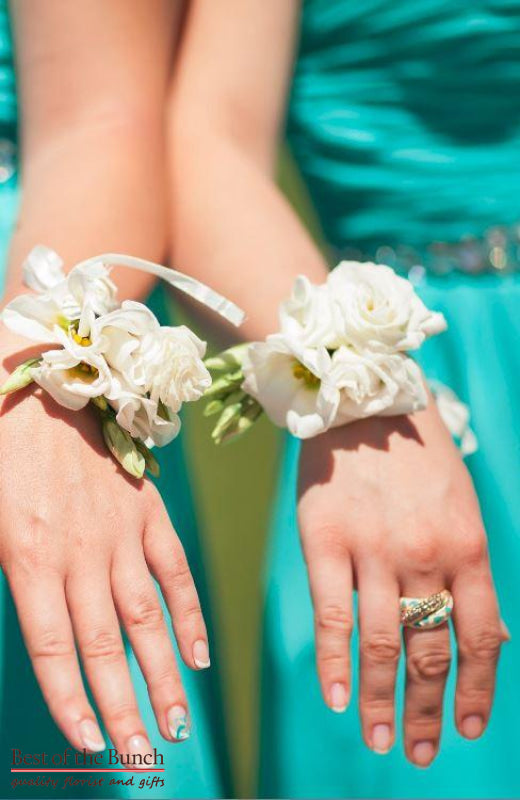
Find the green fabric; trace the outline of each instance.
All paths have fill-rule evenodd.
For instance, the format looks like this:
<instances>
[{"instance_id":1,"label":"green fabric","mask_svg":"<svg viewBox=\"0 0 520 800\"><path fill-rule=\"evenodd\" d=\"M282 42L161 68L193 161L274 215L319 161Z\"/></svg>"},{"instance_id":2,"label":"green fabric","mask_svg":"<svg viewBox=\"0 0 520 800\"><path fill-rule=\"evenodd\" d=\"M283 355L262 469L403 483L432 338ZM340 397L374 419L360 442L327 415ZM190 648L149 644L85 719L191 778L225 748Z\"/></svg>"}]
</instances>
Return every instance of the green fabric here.
<instances>
[{"instance_id":1,"label":"green fabric","mask_svg":"<svg viewBox=\"0 0 520 800\"><path fill-rule=\"evenodd\" d=\"M165 763L164 787L138 790L140 775L134 775L134 786L109 789L108 782L112 775L105 776L103 788L87 787L66 790L66 797L128 797L183 798L224 796L227 764L222 716L218 700L215 664L207 672L194 672L185 667L178 657L193 722L193 730L190 739L179 744L168 743L159 735L148 697L146 685L133 655L129 649L129 662L141 712L152 743L163 754ZM37 788L11 788L11 779L32 776L10 774L11 747L30 752L60 753L68 745L52 721L35 680L20 634L15 612L4 578L0 577L0 797L55 797L62 792L60 778L57 790ZM182 444L179 437L169 446L156 453L162 468L162 476L157 482L173 522L185 547L196 581L211 635L211 618L204 578L203 562ZM15 142L16 114L15 85L5 0L0 0L0 137ZM8 181L0 184L0 280L4 277L8 242L16 216L19 198L17 174ZM151 298L151 306L164 324L169 321L170 315L164 292L157 290Z\"/></svg>"},{"instance_id":2,"label":"green fabric","mask_svg":"<svg viewBox=\"0 0 520 800\"><path fill-rule=\"evenodd\" d=\"M351 246L371 255L380 245L404 243L424 253L432 240L455 241L468 232L481 236L489 226L520 221L519 181L520 175L520 3L516 0L476 0L470 4L448 0L426 0L420 4L399 0L367 0L363 3L338 0L306 0L302 36L287 128L299 167L310 188L329 244L339 252ZM479 742L466 742L456 733L453 723L453 668L447 700L441 754L430 769L422 772L405 761L401 740L386 758L370 753L362 743L356 701L358 670L354 659L354 703L344 716L331 713L321 699L316 673L311 602L296 527L295 489L298 445L290 440L277 500L266 589L261 776L261 797L500 798L518 796L516 723L520 717L520 693L515 689L520 661L520 536L519 433L517 418L520 402L520 274L467 276L454 272L442 278L427 274L418 288L428 305L445 313L450 330L425 345L419 357L428 376L451 386L470 406L480 449L466 461L476 483L490 541L491 557L503 616L512 632L512 642L505 646L500 665L496 702L489 730ZM357 651L357 632L351 649Z\"/></svg>"}]
</instances>

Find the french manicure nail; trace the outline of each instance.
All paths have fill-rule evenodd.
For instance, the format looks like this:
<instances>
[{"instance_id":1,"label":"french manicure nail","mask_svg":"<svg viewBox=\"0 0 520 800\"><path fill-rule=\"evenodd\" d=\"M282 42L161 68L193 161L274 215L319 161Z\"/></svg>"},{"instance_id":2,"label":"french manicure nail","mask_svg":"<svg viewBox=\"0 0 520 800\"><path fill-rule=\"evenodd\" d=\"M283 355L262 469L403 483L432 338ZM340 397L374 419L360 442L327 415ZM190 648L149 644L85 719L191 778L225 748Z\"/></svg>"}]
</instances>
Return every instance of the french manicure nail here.
<instances>
[{"instance_id":1,"label":"french manicure nail","mask_svg":"<svg viewBox=\"0 0 520 800\"><path fill-rule=\"evenodd\" d=\"M189 738L190 734L190 727L186 709L180 705L172 706L167 713L167 722L169 731L172 738L178 741L181 741Z\"/></svg>"},{"instance_id":2,"label":"french manicure nail","mask_svg":"<svg viewBox=\"0 0 520 800\"><path fill-rule=\"evenodd\" d=\"M154 755L149 742L145 736L141 735L134 735L129 738L127 742L128 754L144 757L145 756L151 756L151 759L149 758L139 763L131 764L137 769L146 769L154 765Z\"/></svg>"},{"instance_id":3,"label":"french manicure nail","mask_svg":"<svg viewBox=\"0 0 520 800\"><path fill-rule=\"evenodd\" d=\"M415 744L412 751L412 757L415 764L421 767L427 767L433 760L435 756L435 747L431 741L423 741Z\"/></svg>"},{"instance_id":4,"label":"french manicure nail","mask_svg":"<svg viewBox=\"0 0 520 800\"><path fill-rule=\"evenodd\" d=\"M200 669L204 669L210 667L210 658L208 645L206 641L202 640L197 640L193 646L193 656L195 665Z\"/></svg>"},{"instance_id":5,"label":"french manicure nail","mask_svg":"<svg viewBox=\"0 0 520 800\"><path fill-rule=\"evenodd\" d=\"M105 749L106 745L99 727L95 721L90 719L84 719L79 724L79 732L81 741L85 749L95 752L99 752Z\"/></svg>"},{"instance_id":6,"label":"french manicure nail","mask_svg":"<svg viewBox=\"0 0 520 800\"><path fill-rule=\"evenodd\" d=\"M330 709L337 713L341 713L345 711L347 707L349 698L346 687L340 683L336 683L332 685L330 692Z\"/></svg>"},{"instance_id":7,"label":"french manicure nail","mask_svg":"<svg viewBox=\"0 0 520 800\"><path fill-rule=\"evenodd\" d=\"M462 722L461 729L462 727L462 733L465 738L472 739L476 739L482 734L484 727L483 719L478 715L468 715Z\"/></svg>"},{"instance_id":8,"label":"french manicure nail","mask_svg":"<svg viewBox=\"0 0 520 800\"><path fill-rule=\"evenodd\" d=\"M389 725L385 724L378 724L374 726L372 733L372 748L375 753L381 754L385 754L389 752L391 744L391 734Z\"/></svg>"}]
</instances>

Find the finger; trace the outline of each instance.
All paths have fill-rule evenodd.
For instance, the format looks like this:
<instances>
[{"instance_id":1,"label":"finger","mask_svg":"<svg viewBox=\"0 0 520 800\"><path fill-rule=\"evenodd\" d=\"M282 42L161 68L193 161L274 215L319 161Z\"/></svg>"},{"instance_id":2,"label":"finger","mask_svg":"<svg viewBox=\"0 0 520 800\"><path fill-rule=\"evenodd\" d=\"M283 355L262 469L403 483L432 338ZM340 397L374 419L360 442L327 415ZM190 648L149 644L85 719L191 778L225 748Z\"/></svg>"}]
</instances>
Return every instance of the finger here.
<instances>
[{"instance_id":1,"label":"finger","mask_svg":"<svg viewBox=\"0 0 520 800\"><path fill-rule=\"evenodd\" d=\"M138 708L130 676L117 616L108 579L100 570L95 570L88 576L81 574L71 576L66 585L67 600L80 652L88 680L110 737L118 751L135 758L135 765L149 766L153 764L153 754Z\"/></svg>"},{"instance_id":2,"label":"finger","mask_svg":"<svg viewBox=\"0 0 520 800\"><path fill-rule=\"evenodd\" d=\"M105 743L83 686L62 579L56 574L40 570L37 576L28 577L25 571L22 575L12 571L8 576L22 631L35 674L50 712L57 725L75 748L98 752L105 748Z\"/></svg>"},{"instance_id":3,"label":"finger","mask_svg":"<svg viewBox=\"0 0 520 800\"><path fill-rule=\"evenodd\" d=\"M359 620L360 634L360 695L359 700L363 734L366 744L377 753L383 754L389 751L395 741L395 723L394 718L396 673L399 659L401 642L400 632L399 596L397 579L392 575L384 564L364 563L358 569Z\"/></svg>"},{"instance_id":4,"label":"finger","mask_svg":"<svg viewBox=\"0 0 520 800\"><path fill-rule=\"evenodd\" d=\"M451 659L449 626L445 624L435 629L415 629L407 627L403 630L406 652L406 684L404 718L405 753L408 759L418 766L428 767L438 752L442 723L443 698ZM402 594L411 597L424 597L444 589L442 578L427 578L422 577L415 582L412 580L404 583Z\"/></svg>"},{"instance_id":5,"label":"finger","mask_svg":"<svg viewBox=\"0 0 520 800\"><path fill-rule=\"evenodd\" d=\"M456 690L455 713L457 728L462 735L469 739L478 738L484 731L490 716L495 684L496 672L501 644L505 639L501 624L498 605L489 568L487 563L479 567L464 570L457 574L453 582L452 592L454 599L453 620L457 637L458 653L458 674Z\"/></svg>"},{"instance_id":6,"label":"finger","mask_svg":"<svg viewBox=\"0 0 520 800\"><path fill-rule=\"evenodd\" d=\"M187 704L171 641L158 596L142 552L136 548L135 552L126 551L115 559L112 574L113 593L118 613L127 632L129 639L146 681L150 698L161 733L165 738L177 741L187 739L189 735Z\"/></svg>"},{"instance_id":7,"label":"finger","mask_svg":"<svg viewBox=\"0 0 520 800\"><path fill-rule=\"evenodd\" d=\"M306 543L305 552L314 611L317 668L323 695L326 703L333 711L342 712L347 708L351 693L351 677L350 644L353 625L352 600L352 571L350 559L346 549L330 546L330 541L319 532L305 538Z\"/></svg>"},{"instance_id":8,"label":"finger","mask_svg":"<svg viewBox=\"0 0 520 800\"><path fill-rule=\"evenodd\" d=\"M182 546L175 532L163 503L159 499L147 523L144 541L144 551L146 560L150 570L159 583L169 610L180 653L187 666L197 669L204 669L210 667L210 659L207 632L195 584Z\"/></svg>"}]
</instances>

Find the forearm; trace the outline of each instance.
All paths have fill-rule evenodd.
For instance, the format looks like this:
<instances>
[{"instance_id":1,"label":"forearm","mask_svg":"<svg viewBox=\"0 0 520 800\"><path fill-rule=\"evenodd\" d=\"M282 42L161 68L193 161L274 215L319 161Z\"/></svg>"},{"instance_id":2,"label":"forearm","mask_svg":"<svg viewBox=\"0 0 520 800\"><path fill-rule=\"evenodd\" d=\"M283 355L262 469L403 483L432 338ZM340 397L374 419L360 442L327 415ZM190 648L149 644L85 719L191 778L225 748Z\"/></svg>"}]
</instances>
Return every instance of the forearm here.
<instances>
[{"instance_id":1,"label":"forearm","mask_svg":"<svg viewBox=\"0 0 520 800\"><path fill-rule=\"evenodd\" d=\"M173 259L180 268L206 281L244 308L248 317L239 333L247 339L259 339L276 329L278 304L286 296L296 275L304 272L314 282L322 281L326 273L326 265L323 257L268 171L243 147L223 136L210 131L196 137L196 144L187 130L174 136L172 166L173 201L171 205Z\"/></svg>"},{"instance_id":2,"label":"forearm","mask_svg":"<svg viewBox=\"0 0 520 800\"><path fill-rule=\"evenodd\" d=\"M33 246L40 243L51 247L61 255L67 268L84 258L105 252L121 252L156 260L164 259L166 250L165 186L163 176L163 135L160 125L136 124L137 120L123 118L98 121L67 131L67 135L52 139L29 155L22 165L22 201L18 223L11 243L8 265L6 300L21 291L21 263ZM120 297L137 297L146 295L150 288L150 277L131 270L115 269L113 275L120 289Z\"/></svg>"}]
</instances>

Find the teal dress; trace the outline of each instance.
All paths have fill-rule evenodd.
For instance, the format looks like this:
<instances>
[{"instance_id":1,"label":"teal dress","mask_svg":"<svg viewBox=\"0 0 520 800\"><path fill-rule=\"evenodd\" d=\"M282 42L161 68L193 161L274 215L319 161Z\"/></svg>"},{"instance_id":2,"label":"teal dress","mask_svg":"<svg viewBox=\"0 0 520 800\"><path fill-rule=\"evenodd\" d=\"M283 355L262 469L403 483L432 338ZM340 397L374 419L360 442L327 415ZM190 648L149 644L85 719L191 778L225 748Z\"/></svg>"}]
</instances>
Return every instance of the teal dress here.
<instances>
[{"instance_id":1,"label":"teal dress","mask_svg":"<svg viewBox=\"0 0 520 800\"><path fill-rule=\"evenodd\" d=\"M404 760L402 738L387 757L374 755L363 745L356 703L342 716L330 712L322 701L316 675L311 602L296 526L295 496L298 444L290 441L277 497L266 585L260 797L442 798L509 798L519 796L518 749L520 646L520 427L520 288L518 223L520 219L520 8L519 0L424 0L418 4L407 0L306 0L288 121L288 135L299 166L307 182L335 261L347 257L387 262L411 276L428 305L446 314L450 330L427 344L419 356L427 375L451 386L470 407L480 449L466 460L477 488L489 538L492 565L503 615L513 637L502 653L494 711L486 734L477 742L464 741L453 727L454 668L447 693L441 753L428 770L420 770ZM359 677L354 667L354 699Z\"/></svg>"},{"instance_id":2,"label":"teal dress","mask_svg":"<svg viewBox=\"0 0 520 800\"><path fill-rule=\"evenodd\" d=\"M110 786L108 781L121 775L89 775L93 779L104 777L104 785L61 789L62 776L42 773L21 775L10 773L11 747L30 753L62 753L67 744L50 717L35 680L20 634L15 612L4 579L0 575L0 797L39 798L63 796L93 798L124 797L169 798L215 797L228 795L225 770L228 760L224 752L224 737L215 676L215 647L212 641L212 668L204 672L192 672L179 661L191 711L192 731L190 739L177 744L167 742L159 735L148 697L146 687L133 654L128 652L131 671L142 715L152 743L164 757L164 786L139 790L140 774L133 774L134 786ZM13 69L6 3L0 0L0 278L4 278L8 243L16 217L20 189L18 181L15 78ZM156 452L163 468L159 486L174 524L182 540L194 572L206 618L209 622L209 610L202 571L202 561L185 461L181 442L179 438L168 447ZM58 778L58 788L40 787L12 789L12 778L38 778ZM168 315L168 300L162 291L157 291L151 301L157 314L166 322Z\"/></svg>"}]
</instances>

